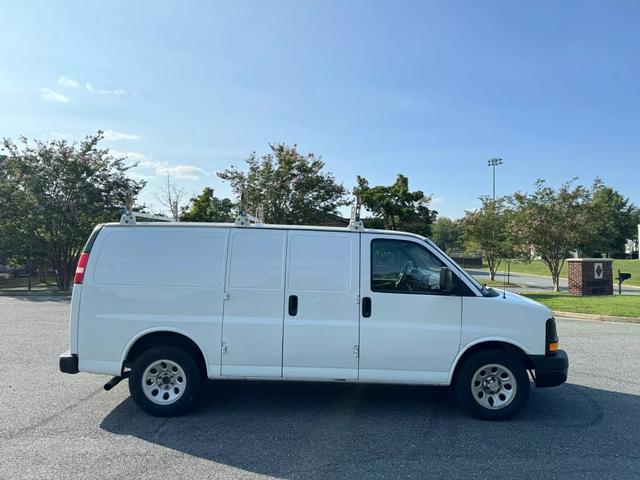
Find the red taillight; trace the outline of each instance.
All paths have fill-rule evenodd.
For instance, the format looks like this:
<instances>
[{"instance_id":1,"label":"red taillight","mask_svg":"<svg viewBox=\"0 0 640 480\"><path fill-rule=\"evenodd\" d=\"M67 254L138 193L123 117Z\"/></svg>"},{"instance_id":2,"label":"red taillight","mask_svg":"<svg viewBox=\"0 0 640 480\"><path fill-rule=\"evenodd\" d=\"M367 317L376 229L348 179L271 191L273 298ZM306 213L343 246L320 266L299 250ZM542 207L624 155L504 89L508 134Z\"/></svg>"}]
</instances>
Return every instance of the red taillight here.
<instances>
[{"instance_id":1,"label":"red taillight","mask_svg":"<svg viewBox=\"0 0 640 480\"><path fill-rule=\"evenodd\" d=\"M74 284L82 284L83 282L85 270L89 257L89 252L83 252L80 257L77 266L74 278Z\"/></svg>"}]
</instances>

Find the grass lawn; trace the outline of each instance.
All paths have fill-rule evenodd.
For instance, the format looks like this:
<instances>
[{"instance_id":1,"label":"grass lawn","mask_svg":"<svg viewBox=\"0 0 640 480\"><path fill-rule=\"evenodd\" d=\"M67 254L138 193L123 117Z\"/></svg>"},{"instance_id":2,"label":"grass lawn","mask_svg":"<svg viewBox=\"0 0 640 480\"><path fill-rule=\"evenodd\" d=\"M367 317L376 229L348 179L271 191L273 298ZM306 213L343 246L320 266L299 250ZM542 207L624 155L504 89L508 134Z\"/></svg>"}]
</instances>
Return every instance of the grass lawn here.
<instances>
[{"instance_id":1,"label":"grass lawn","mask_svg":"<svg viewBox=\"0 0 640 480\"><path fill-rule=\"evenodd\" d=\"M618 270L631 273L631 278L623 283L626 285L640 286L640 259L623 260L613 259L613 269L614 285L618 286L615 277L617 277ZM540 261L533 261L529 263L517 260L511 261L511 271L515 273L532 274L537 275L550 276L549 270L545 264ZM567 262L565 261L561 273L561 277L566 278L568 270ZM507 265L502 263L498 273L501 275Z\"/></svg>"},{"instance_id":2,"label":"grass lawn","mask_svg":"<svg viewBox=\"0 0 640 480\"><path fill-rule=\"evenodd\" d=\"M568 312L603 315L631 317L640 317L640 296L630 295L587 296L583 297L571 296L565 293L525 293L523 295L541 303L547 306L553 310Z\"/></svg>"},{"instance_id":3,"label":"grass lawn","mask_svg":"<svg viewBox=\"0 0 640 480\"><path fill-rule=\"evenodd\" d=\"M477 281L484 285L486 285L490 287L501 287L505 286L504 280L503 282L498 275L496 275L496 280L492 281L487 279L486 280L482 278L476 278ZM511 283L507 283L505 287L518 287L521 285Z\"/></svg>"}]
</instances>

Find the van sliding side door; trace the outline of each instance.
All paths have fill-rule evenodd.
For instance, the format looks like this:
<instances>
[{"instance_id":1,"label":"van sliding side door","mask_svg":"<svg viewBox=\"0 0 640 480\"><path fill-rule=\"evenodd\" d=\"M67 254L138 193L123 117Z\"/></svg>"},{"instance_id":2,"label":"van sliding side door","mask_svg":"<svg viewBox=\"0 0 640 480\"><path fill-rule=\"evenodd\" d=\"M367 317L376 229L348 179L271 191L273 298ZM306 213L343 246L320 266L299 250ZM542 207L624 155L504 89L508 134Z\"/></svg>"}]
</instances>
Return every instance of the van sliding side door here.
<instances>
[{"instance_id":1,"label":"van sliding side door","mask_svg":"<svg viewBox=\"0 0 640 480\"><path fill-rule=\"evenodd\" d=\"M221 368L221 376L260 377L282 377L283 304L285 281L285 265L287 230L251 228L231 228L224 297L225 301L223 318Z\"/></svg>"}]
</instances>

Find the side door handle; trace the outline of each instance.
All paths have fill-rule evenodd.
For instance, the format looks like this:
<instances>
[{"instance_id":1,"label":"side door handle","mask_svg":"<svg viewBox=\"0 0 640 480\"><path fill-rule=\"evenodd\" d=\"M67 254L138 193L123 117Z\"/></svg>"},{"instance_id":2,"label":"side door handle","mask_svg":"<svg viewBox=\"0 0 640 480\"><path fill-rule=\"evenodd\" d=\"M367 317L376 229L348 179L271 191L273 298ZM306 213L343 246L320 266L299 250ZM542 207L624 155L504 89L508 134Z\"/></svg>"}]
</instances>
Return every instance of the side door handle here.
<instances>
[{"instance_id":1,"label":"side door handle","mask_svg":"<svg viewBox=\"0 0 640 480\"><path fill-rule=\"evenodd\" d=\"M362 316L368 319L371 315L371 310L372 306L370 297L363 297L362 302Z\"/></svg>"},{"instance_id":2,"label":"side door handle","mask_svg":"<svg viewBox=\"0 0 640 480\"><path fill-rule=\"evenodd\" d=\"M298 307L298 297L295 295L290 295L288 301L288 310L289 316L295 316L297 315Z\"/></svg>"}]
</instances>

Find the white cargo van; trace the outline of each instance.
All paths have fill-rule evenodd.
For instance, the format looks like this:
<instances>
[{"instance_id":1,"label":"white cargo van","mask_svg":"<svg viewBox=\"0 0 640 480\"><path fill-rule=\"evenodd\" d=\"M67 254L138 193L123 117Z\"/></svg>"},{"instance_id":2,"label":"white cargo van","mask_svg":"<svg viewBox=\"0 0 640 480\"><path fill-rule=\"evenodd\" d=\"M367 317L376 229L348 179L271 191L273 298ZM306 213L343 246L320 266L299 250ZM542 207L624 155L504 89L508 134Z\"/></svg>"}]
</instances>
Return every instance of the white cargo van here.
<instances>
[{"instance_id":1,"label":"white cargo van","mask_svg":"<svg viewBox=\"0 0 640 480\"><path fill-rule=\"evenodd\" d=\"M93 231L81 257L74 280L70 324L70 351L60 356L60 370L66 373L87 372L115 376L104 388L109 389L127 376L132 397L145 412L166 417L184 413L194 404L205 379L263 379L454 385L461 405L474 416L486 419L505 419L517 413L528 398L531 377L539 387L560 385L567 379L568 357L558 346L555 322L549 309L524 297L483 287L424 236L392 231L364 230L358 221L348 228L153 222L126 225L119 223L100 225Z\"/></svg>"}]
</instances>

